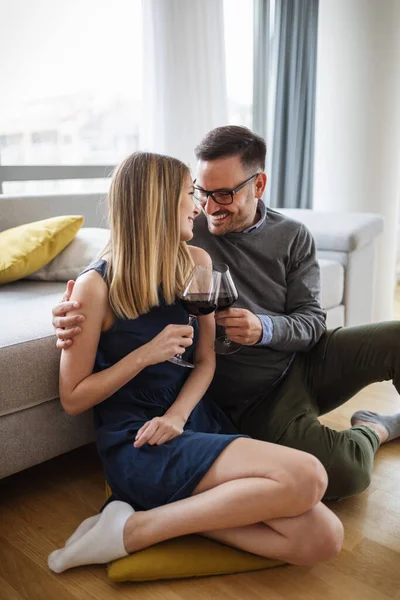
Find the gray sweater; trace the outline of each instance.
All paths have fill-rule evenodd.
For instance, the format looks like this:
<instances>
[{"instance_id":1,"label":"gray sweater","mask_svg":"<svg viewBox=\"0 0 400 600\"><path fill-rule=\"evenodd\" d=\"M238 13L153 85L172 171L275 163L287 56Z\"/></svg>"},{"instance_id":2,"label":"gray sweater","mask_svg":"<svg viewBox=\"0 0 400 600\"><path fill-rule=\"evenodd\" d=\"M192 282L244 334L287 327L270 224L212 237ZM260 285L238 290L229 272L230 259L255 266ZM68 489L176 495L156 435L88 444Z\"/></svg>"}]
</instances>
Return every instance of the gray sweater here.
<instances>
[{"instance_id":1,"label":"gray sweater","mask_svg":"<svg viewBox=\"0 0 400 600\"><path fill-rule=\"evenodd\" d=\"M266 219L258 229L245 233L230 233L224 236L214 236L209 233L206 219L202 214L195 220L195 234L191 243L205 249L210 255L214 263L221 262L228 264L239 295L234 307L247 309L256 314L265 314L271 317L273 328L272 339L268 345L244 346L235 354L217 356L217 368L210 390L216 401L226 409L235 413L242 403L267 395L272 386L283 376L295 353L311 349L318 341L325 330L325 313L319 303L320 279L313 238L304 225L268 208Z\"/></svg>"}]
</instances>

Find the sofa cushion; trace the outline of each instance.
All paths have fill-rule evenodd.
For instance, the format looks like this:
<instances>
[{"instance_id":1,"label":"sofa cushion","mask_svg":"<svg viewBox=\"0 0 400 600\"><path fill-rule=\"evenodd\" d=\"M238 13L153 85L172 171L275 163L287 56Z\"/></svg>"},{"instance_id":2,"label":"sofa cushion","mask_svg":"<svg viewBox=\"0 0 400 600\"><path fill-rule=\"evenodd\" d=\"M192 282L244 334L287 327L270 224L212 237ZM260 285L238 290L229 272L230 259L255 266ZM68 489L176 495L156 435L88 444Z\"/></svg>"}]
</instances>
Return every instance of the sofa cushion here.
<instances>
[{"instance_id":1,"label":"sofa cushion","mask_svg":"<svg viewBox=\"0 0 400 600\"><path fill-rule=\"evenodd\" d=\"M51 309L61 298L65 287L64 283L33 282L24 280L2 286L0 294L0 404L0 416L40 404L58 397L58 376L60 352L55 345L56 341L51 322Z\"/></svg>"},{"instance_id":2,"label":"sofa cushion","mask_svg":"<svg viewBox=\"0 0 400 600\"><path fill-rule=\"evenodd\" d=\"M344 268L340 263L332 260L320 259L318 261L320 267L321 279L321 301L322 307L326 310L339 305L342 303L344 292Z\"/></svg>"}]
</instances>

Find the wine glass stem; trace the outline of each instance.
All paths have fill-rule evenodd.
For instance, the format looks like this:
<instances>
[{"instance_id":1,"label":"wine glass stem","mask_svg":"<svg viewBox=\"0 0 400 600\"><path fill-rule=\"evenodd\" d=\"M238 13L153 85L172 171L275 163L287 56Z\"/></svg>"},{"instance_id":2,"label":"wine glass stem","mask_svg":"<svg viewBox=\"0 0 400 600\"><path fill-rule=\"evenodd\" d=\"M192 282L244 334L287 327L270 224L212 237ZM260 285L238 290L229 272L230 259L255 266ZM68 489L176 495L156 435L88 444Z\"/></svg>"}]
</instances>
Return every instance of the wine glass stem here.
<instances>
[{"instance_id":1,"label":"wine glass stem","mask_svg":"<svg viewBox=\"0 0 400 600\"><path fill-rule=\"evenodd\" d=\"M224 327L224 338L223 342L226 347L227 345L227 347L231 345L231 342L226 333L226 329Z\"/></svg>"},{"instance_id":2,"label":"wine glass stem","mask_svg":"<svg viewBox=\"0 0 400 600\"><path fill-rule=\"evenodd\" d=\"M196 317L193 315L189 315L188 325L192 325L192 324ZM179 354L177 354L173 357L179 360L183 360L181 355Z\"/></svg>"}]
</instances>

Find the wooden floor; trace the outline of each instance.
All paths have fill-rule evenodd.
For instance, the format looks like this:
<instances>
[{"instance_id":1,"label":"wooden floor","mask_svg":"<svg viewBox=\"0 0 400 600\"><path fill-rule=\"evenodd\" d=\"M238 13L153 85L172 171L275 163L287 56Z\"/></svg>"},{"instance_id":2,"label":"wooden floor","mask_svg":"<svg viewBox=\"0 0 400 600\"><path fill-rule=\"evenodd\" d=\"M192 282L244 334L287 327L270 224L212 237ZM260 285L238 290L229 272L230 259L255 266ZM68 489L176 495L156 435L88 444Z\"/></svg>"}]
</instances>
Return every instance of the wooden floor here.
<instances>
[{"instance_id":1,"label":"wooden floor","mask_svg":"<svg viewBox=\"0 0 400 600\"><path fill-rule=\"evenodd\" d=\"M378 452L373 480L369 489L360 496L329 505L344 523L346 532L344 548L339 557L325 564L310 568L288 566L253 573L196 579L134 584L110 584L103 566L86 567L72 570L61 575L52 574L47 567L47 556L53 550L61 546L81 520L97 512L104 499L103 477L94 447L88 446L8 478L0 482L0 600L111 600L115 598L142 600L268 599L315 600L371 600L400 599L400 440L382 447ZM337 430L347 428L351 414L360 407L391 413L400 411L400 399L391 384L384 383L371 386L322 421ZM400 318L400 288L396 295L396 313Z\"/></svg>"}]
</instances>

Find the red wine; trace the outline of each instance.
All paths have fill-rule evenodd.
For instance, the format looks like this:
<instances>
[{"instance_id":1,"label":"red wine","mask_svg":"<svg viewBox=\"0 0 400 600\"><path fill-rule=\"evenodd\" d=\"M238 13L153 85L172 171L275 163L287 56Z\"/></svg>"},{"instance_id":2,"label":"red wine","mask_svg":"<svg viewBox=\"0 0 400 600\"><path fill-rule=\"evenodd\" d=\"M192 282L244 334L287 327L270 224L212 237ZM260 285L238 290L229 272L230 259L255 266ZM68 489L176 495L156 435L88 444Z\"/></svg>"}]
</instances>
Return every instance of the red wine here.
<instances>
[{"instance_id":1,"label":"red wine","mask_svg":"<svg viewBox=\"0 0 400 600\"><path fill-rule=\"evenodd\" d=\"M222 310L231 307L237 299L237 296L235 296L231 294L223 294L218 297L217 304L218 310Z\"/></svg>"},{"instance_id":2,"label":"red wine","mask_svg":"<svg viewBox=\"0 0 400 600\"><path fill-rule=\"evenodd\" d=\"M209 298L208 294L189 294L183 299L181 299L181 303L185 308L189 314L196 316L203 316L211 313L216 310L216 302Z\"/></svg>"}]
</instances>

